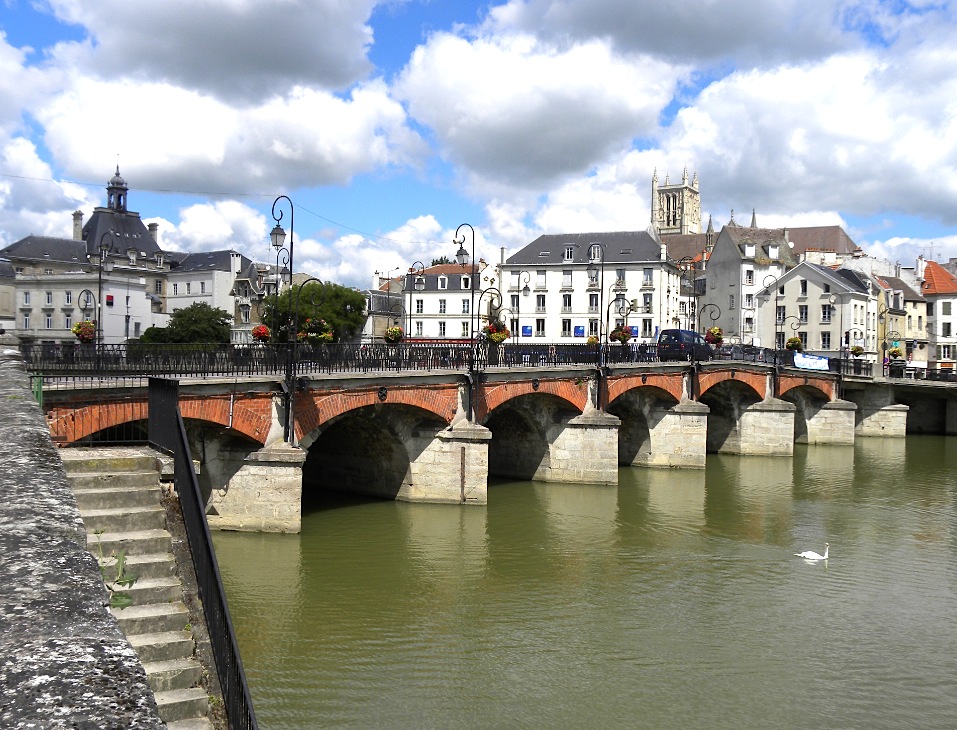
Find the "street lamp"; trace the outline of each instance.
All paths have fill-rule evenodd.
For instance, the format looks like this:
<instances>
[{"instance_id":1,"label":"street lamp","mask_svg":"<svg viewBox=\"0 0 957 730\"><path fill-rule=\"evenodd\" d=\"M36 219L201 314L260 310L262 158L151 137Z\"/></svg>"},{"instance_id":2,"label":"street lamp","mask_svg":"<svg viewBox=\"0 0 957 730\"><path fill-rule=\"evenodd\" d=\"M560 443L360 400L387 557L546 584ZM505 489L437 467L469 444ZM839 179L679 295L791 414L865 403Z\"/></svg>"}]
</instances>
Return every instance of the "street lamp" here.
<instances>
[{"instance_id":1,"label":"street lamp","mask_svg":"<svg viewBox=\"0 0 957 730\"><path fill-rule=\"evenodd\" d=\"M284 440L288 442L290 446L295 446L295 395L298 384L298 344L294 341L298 334L298 325L300 301L303 290L307 284L315 282L319 284L319 299L312 293L312 303L314 309L320 306L326 297L326 285L319 279L310 276L300 282L295 295L295 301L293 306L292 290L290 290L291 319L290 338L290 344L287 359L285 386L287 403L286 414L286 421L284 425Z\"/></svg>"},{"instance_id":2,"label":"street lamp","mask_svg":"<svg viewBox=\"0 0 957 730\"><path fill-rule=\"evenodd\" d=\"M604 274L606 245L600 242L594 242L589 245L588 257L589 263L587 268L588 278L588 289L593 288L593 284L597 281L599 292L599 303L597 313L600 318L601 311L604 307L603 297L604 291ZM597 335L600 341L601 333L601 322L599 318Z\"/></svg>"},{"instance_id":3,"label":"street lamp","mask_svg":"<svg viewBox=\"0 0 957 730\"><path fill-rule=\"evenodd\" d=\"M96 341L98 347L102 345L104 337L102 323L103 314L102 310L103 298L102 290L103 284L102 279L104 270L108 273L113 271L115 262L108 255L115 244L112 230L108 230L101 235L98 245L98 289L97 298ZM108 237L111 239L109 244L104 241Z\"/></svg>"},{"instance_id":4,"label":"street lamp","mask_svg":"<svg viewBox=\"0 0 957 730\"><path fill-rule=\"evenodd\" d=\"M470 302L470 332L469 339L474 351L475 331L474 319L475 301L475 288L476 268L474 260L475 248L475 234L474 229L469 223L462 223L456 230L452 243L460 245L455 257L458 264L463 267L471 265L471 270L469 274ZM464 228L469 228L471 239L471 256L464 246L466 239L464 231L459 238L459 232Z\"/></svg>"},{"instance_id":5,"label":"street lamp","mask_svg":"<svg viewBox=\"0 0 957 730\"><path fill-rule=\"evenodd\" d=\"M530 285L530 272L522 270L518 272L518 283L520 287L521 296L525 298L529 297L531 292ZM514 302L516 308L515 313L516 320L514 329L517 331L513 333L513 340L517 335L520 328L521 304L521 299L516 295Z\"/></svg>"},{"instance_id":6,"label":"street lamp","mask_svg":"<svg viewBox=\"0 0 957 730\"><path fill-rule=\"evenodd\" d=\"M409 267L406 279L406 288L408 292L409 304L407 311L408 320L406 337L410 337L412 333L412 318L413 308L412 295L413 291L423 291L426 285L426 281L423 274L425 267L421 261L416 261Z\"/></svg>"},{"instance_id":7,"label":"street lamp","mask_svg":"<svg viewBox=\"0 0 957 730\"><path fill-rule=\"evenodd\" d=\"M292 284L294 259L294 205L288 196L280 195L272 203L271 213L275 223L270 235L271 244L276 251L276 274L277 278L276 303L278 309L282 275L279 262L288 267L290 288ZM285 401L286 419L284 426L284 440L291 445L294 439L293 420L293 391L295 385L292 381L295 368L294 358L295 340L296 335L292 309L293 299L290 291L289 302L290 308L286 320L287 330L286 385L284 397ZM288 247L285 246L286 233L281 224L284 214L281 208L277 209L281 200L285 200L289 208L290 233Z\"/></svg>"},{"instance_id":8,"label":"street lamp","mask_svg":"<svg viewBox=\"0 0 957 730\"><path fill-rule=\"evenodd\" d=\"M691 300L686 317L686 325L687 329L692 329L691 323L694 322L696 315L697 286L696 285L696 263L694 257L690 256L686 256L675 262L681 274L679 277L679 296L682 289L681 283L687 276L690 280L690 288Z\"/></svg>"},{"instance_id":9,"label":"street lamp","mask_svg":"<svg viewBox=\"0 0 957 730\"><path fill-rule=\"evenodd\" d=\"M883 358L883 363L886 363L887 369L886 375L893 376L894 372L897 368L891 368L891 361L887 354L890 348L888 345L888 340L892 341L892 347L899 348L899 344L898 343L902 335L896 330L892 330L885 333L885 338L882 342Z\"/></svg>"}]
</instances>

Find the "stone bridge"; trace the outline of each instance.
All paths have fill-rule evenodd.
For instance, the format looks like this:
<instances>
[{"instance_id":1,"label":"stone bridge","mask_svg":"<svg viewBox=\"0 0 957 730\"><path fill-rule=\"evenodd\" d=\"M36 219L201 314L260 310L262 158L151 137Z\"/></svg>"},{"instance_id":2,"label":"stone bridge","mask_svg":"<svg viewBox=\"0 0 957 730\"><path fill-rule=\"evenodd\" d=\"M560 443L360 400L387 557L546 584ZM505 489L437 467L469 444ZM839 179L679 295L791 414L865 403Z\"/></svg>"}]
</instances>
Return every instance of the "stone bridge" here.
<instances>
[{"instance_id":1,"label":"stone bridge","mask_svg":"<svg viewBox=\"0 0 957 730\"><path fill-rule=\"evenodd\" d=\"M211 525L229 529L299 531L301 501L320 489L336 489L403 501L485 504L489 476L511 479L616 485L619 465L703 469L707 453L791 456L794 443L853 444L855 436L904 436L908 426L908 407L897 399L894 385L839 377L832 373L782 369L755 363L713 362L698 364L640 364L599 369L592 367L515 368L471 373L429 371L327 375L300 379L294 401L294 447L283 441L284 405L281 382L272 377L180 381L180 406L208 495ZM65 446L147 418L147 387L111 387L106 383L92 390L46 390L45 411L54 441ZM956 423L946 398L941 406L920 401L923 412L944 412L938 419L947 433Z\"/></svg>"}]
</instances>

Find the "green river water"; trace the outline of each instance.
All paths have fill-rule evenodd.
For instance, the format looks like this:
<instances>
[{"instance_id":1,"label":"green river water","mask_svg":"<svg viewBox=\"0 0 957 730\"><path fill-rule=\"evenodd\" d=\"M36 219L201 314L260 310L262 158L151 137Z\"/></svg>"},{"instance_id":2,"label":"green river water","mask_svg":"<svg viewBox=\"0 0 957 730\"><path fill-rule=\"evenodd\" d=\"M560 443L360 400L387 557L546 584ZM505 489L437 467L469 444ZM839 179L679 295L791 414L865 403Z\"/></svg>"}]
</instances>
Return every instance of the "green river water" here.
<instances>
[{"instance_id":1,"label":"green river water","mask_svg":"<svg viewBox=\"0 0 957 730\"><path fill-rule=\"evenodd\" d=\"M622 468L619 487L513 482L490 483L487 507L405 504L317 494L304 505L302 535L214 533L217 554L260 727L266 729L325 728L955 728L957 719L957 438L917 436L904 439L860 439L855 447L796 446L794 458L710 456L703 471ZM825 540L831 545L828 562L809 563L793 554L808 549L823 553Z\"/></svg>"}]
</instances>

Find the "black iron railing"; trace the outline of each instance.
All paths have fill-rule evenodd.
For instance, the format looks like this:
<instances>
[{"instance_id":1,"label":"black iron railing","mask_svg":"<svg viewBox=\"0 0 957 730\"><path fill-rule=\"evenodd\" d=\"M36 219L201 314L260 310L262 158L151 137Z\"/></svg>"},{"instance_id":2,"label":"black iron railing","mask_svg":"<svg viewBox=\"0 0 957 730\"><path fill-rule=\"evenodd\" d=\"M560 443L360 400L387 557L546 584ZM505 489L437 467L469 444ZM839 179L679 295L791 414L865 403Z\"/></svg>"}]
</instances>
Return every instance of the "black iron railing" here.
<instances>
[{"instance_id":1,"label":"black iron railing","mask_svg":"<svg viewBox=\"0 0 957 730\"><path fill-rule=\"evenodd\" d=\"M151 444L173 456L175 487L179 497L201 599L205 614L210 642L223 694L226 714L230 727L244 730L258 728L236 640L214 551L183 422L178 406L178 381L159 378L149 378L149 439Z\"/></svg>"}]
</instances>

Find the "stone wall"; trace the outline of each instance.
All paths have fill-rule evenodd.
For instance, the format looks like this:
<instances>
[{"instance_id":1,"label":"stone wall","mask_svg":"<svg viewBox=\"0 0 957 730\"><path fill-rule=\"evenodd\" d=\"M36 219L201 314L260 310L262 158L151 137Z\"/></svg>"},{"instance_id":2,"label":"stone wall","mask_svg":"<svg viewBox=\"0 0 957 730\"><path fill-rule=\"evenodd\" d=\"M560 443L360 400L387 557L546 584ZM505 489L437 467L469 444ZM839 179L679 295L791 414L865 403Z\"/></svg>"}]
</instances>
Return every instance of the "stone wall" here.
<instances>
[{"instance_id":1,"label":"stone wall","mask_svg":"<svg viewBox=\"0 0 957 730\"><path fill-rule=\"evenodd\" d=\"M108 597L96 562L86 549L86 533L49 429L33 396L18 351L16 338L0 335L0 578L0 713L1 728L163 728L142 664L107 608Z\"/></svg>"}]
</instances>

